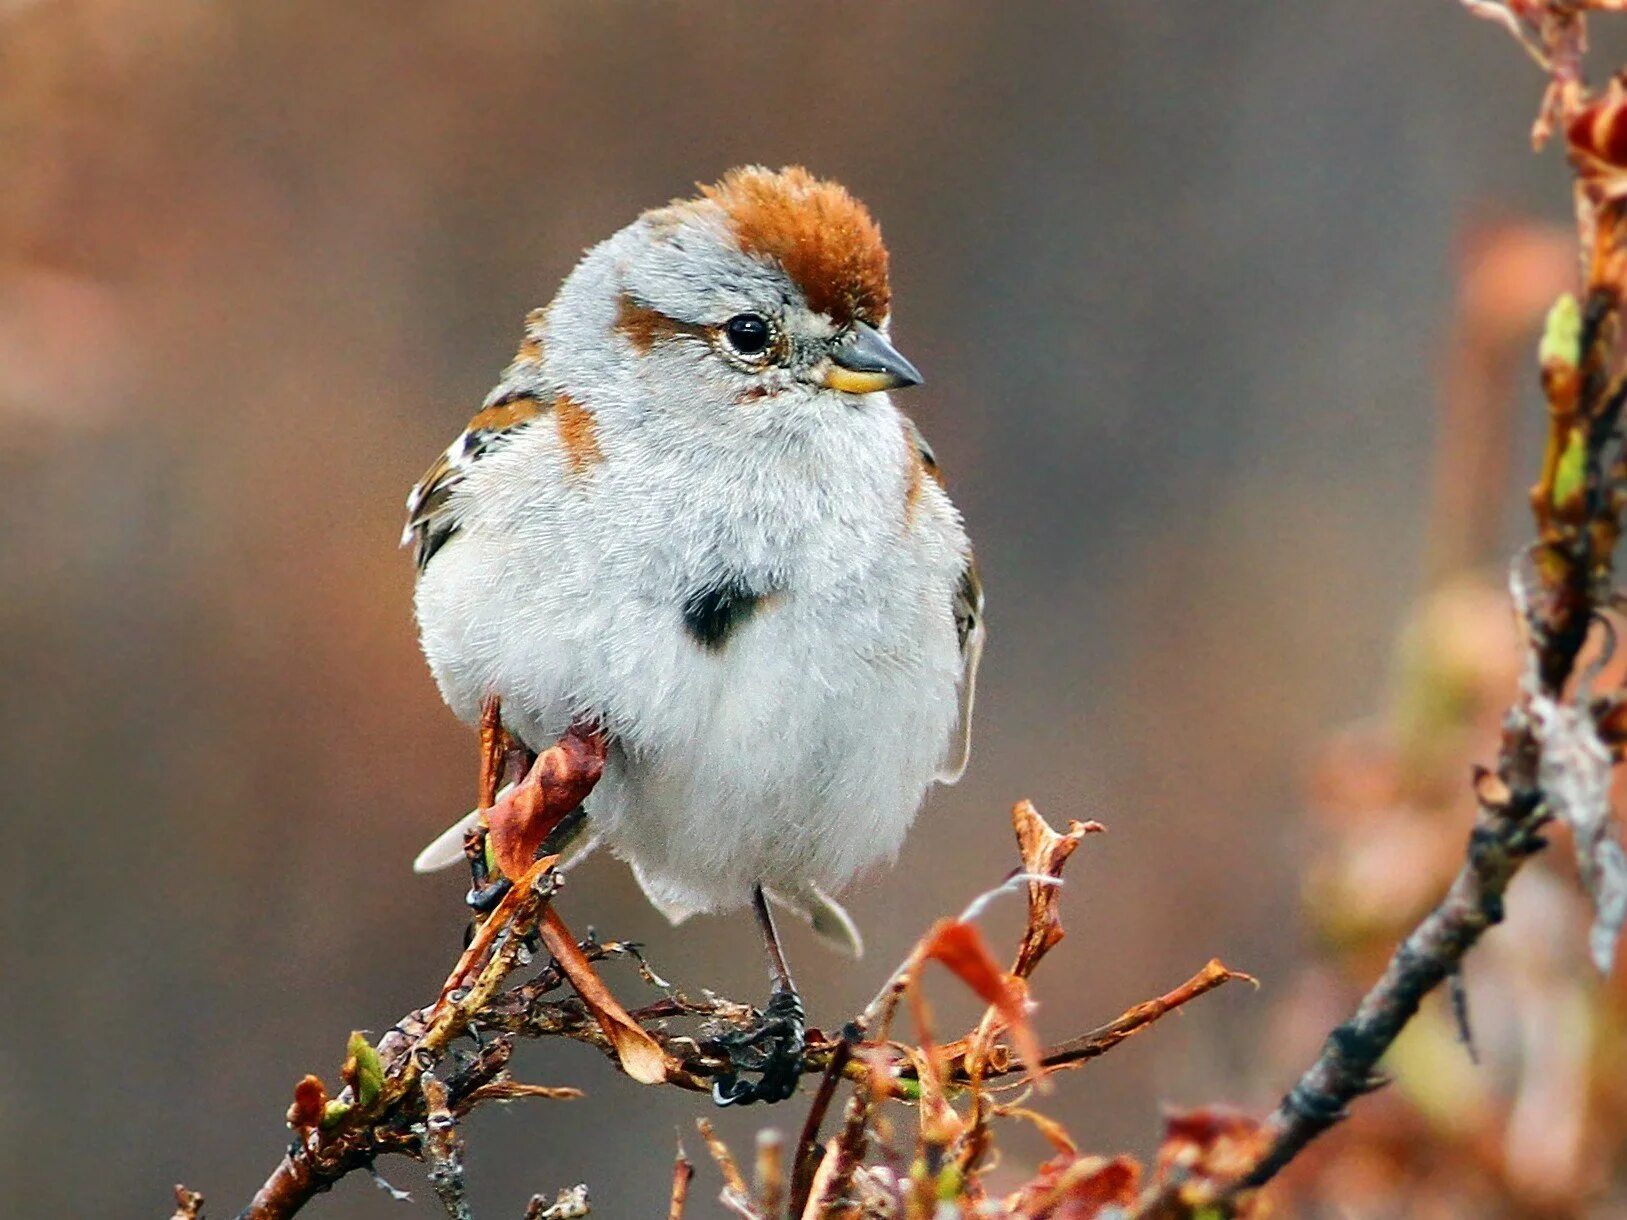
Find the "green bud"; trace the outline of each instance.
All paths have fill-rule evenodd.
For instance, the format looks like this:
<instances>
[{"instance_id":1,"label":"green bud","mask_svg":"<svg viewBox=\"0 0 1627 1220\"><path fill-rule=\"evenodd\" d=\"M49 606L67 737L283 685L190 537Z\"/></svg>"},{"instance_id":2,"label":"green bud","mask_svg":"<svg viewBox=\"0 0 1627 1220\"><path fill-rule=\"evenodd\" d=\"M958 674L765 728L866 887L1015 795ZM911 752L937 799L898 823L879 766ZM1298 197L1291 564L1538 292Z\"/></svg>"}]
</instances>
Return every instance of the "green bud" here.
<instances>
[{"instance_id":1,"label":"green bud","mask_svg":"<svg viewBox=\"0 0 1627 1220\"><path fill-rule=\"evenodd\" d=\"M937 1200L947 1202L960 1200L965 1180L957 1163L951 1162L944 1166L939 1175L937 1186Z\"/></svg>"},{"instance_id":2,"label":"green bud","mask_svg":"<svg viewBox=\"0 0 1627 1220\"><path fill-rule=\"evenodd\" d=\"M1558 364L1574 368L1579 364L1581 356L1580 348L1582 321L1580 305L1572 294L1564 293L1558 298L1548 312L1539 348L1539 360L1542 365Z\"/></svg>"},{"instance_id":3,"label":"green bud","mask_svg":"<svg viewBox=\"0 0 1627 1220\"><path fill-rule=\"evenodd\" d=\"M351 1104L337 1100L329 1100L326 1104L320 1120L321 1129L328 1130L337 1125L352 1108Z\"/></svg>"},{"instance_id":4,"label":"green bud","mask_svg":"<svg viewBox=\"0 0 1627 1220\"><path fill-rule=\"evenodd\" d=\"M363 1106L371 1105L377 1098L382 1088L384 1076L382 1064L377 1052L363 1033L356 1031L351 1034L347 1049L350 1060L354 1063L354 1086L357 1103Z\"/></svg>"},{"instance_id":5,"label":"green bud","mask_svg":"<svg viewBox=\"0 0 1627 1220\"><path fill-rule=\"evenodd\" d=\"M1555 472L1553 494L1553 503L1555 507L1565 504L1581 493L1585 477L1586 459L1586 446L1583 429L1574 427L1569 433Z\"/></svg>"}]
</instances>

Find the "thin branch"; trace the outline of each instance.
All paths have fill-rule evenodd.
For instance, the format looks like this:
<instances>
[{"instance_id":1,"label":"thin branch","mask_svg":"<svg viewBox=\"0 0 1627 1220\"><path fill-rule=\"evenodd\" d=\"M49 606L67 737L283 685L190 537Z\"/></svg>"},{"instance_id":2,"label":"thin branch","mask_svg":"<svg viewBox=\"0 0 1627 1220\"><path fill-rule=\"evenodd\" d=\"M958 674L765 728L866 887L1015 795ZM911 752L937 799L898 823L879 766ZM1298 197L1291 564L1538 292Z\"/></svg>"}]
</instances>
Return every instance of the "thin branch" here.
<instances>
[{"instance_id":1,"label":"thin branch","mask_svg":"<svg viewBox=\"0 0 1627 1220\"><path fill-rule=\"evenodd\" d=\"M1589 250L1588 291L1580 307L1568 299L1556 307L1544 339L1542 381L1548 402L1549 432L1540 479L1530 495L1536 531L1529 577L1519 564L1512 583L1515 603L1528 635L1526 676L1506 717L1496 770L1476 774L1478 809L1463 863L1445 896L1403 941L1351 1017L1329 1035L1317 1059L1283 1099L1266 1124L1269 1139L1249 1166L1221 1195L1222 1204L1235 1208L1247 1192L1267 1183L1316 1137L1345 1118L1353 1101L1385 1083L1377 1064L1429 993L1459 972L1461 961L1487 930L1502 921L1507 887L1524 862L1544 846L1543 827L1555 817L1591 816L1576 808L1574 762L1578 737L1602 754L1595 711L1567 697L1591 625L1611 602L1614 550L1621 531L1622 498L1616 485L1620 396L1613 391L1627 233L1623 203L1627 166L1617 165L1618 147L1608 142L1627 119L1618 93L1588 109L1577 62L1560 101L1582 190L1581 229ZM1504 23L1577 56L1585 43L1582 9L1621 9L1625 3L1562 4L1553 0ZM1504 6L1468 1L1478 15L1497 17ZM1573 739L1561 740L1552 725L1562 720ZM1544 110L1555 102L1553 85Z\"/></svg>"}]
</instances>

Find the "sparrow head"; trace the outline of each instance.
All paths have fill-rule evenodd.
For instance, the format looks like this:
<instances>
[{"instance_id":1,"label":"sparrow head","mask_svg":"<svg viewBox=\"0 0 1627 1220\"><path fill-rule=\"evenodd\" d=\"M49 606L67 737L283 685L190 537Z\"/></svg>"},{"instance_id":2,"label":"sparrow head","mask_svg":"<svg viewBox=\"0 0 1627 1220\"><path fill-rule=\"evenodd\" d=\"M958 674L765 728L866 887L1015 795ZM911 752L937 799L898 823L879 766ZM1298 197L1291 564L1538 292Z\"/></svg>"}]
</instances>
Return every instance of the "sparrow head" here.
<instances>
[{"instance_id":1,"label":"sparrow head","mask_svg":"<svg viewBox=\"0 0 1627 1220\"><path fill-rule=\"evenodd\" d=\"M649 211L587 256L563 287L549 317L550 353L578 352L585 367L557 370L568 384L581 385L592 403L592 385L631 377L673 409L721 418L756 408L755 415L785 416L860 405L866 394L920 384L922 376L892 345L887 334L890 297L887 252L871 214L842 187L795 168L774 171L755 167L736 170L691 198Z\"/></svg>"}]
</instances>

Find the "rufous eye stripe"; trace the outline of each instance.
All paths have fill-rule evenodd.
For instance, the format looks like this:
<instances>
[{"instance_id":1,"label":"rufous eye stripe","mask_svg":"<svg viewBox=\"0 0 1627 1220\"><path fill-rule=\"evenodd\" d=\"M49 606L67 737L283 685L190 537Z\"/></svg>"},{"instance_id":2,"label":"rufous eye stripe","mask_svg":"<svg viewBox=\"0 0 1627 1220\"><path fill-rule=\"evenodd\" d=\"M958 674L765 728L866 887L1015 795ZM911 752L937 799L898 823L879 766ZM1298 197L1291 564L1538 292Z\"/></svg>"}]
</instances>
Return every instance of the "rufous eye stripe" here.
<instances>
[{"instance_id":1,"label":"rufous eye stripe","mask_svg":"<svg viewBox=\"0 0 1627 1220\"><path fill-rule=\"evenodd\" d=\"M638 354L648 354L657 343L678 337L698 337L704 334L703 328L679 321L636 300L624 292L619 299L615 330L624 336Z\"/></svg>"}]
</instances>

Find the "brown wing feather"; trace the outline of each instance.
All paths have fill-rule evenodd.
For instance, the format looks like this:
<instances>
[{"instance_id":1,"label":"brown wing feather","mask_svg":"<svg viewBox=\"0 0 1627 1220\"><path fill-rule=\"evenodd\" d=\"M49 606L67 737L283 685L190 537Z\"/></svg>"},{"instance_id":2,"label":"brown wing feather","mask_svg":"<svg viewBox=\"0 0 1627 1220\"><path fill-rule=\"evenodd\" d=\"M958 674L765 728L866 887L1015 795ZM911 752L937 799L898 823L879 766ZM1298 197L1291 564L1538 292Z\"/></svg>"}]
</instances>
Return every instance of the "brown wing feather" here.
<instances>
[{"instance_id":1,"label":"brown wing feather","mask_svg":"<svg viewBox=\"0 0 1627 1220\"><path fill-rule=\"evenodd\" d=\"M410 492L406 504L408 516L401 545L413 545L416 568L421 572L438 550L456 534L459 523L452 504L453 491L473 464L508 441L521 429L548 409L543 403L527 394L491 404L475 415L467 427L437 459Z\"/></svg>"}]
</instances>

